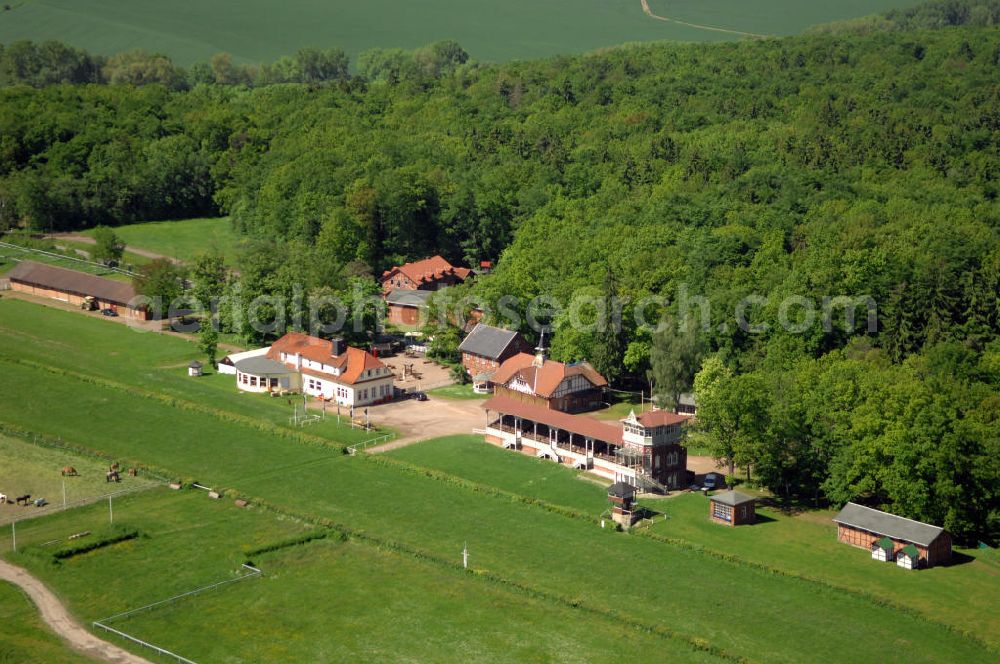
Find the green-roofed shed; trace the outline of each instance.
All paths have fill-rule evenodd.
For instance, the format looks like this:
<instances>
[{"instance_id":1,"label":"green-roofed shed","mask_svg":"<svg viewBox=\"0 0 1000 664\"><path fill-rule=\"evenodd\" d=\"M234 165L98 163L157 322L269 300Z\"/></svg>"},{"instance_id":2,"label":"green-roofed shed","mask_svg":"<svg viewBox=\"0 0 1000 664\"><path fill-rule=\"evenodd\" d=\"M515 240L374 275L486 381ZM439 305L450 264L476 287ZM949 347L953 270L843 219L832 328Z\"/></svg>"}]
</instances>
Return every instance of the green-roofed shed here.
<instances>
[{"instance_id":1,"label":"green-roofed shed","mask_svg":"<svg viewBox=\"0 0 1000 664\"><path fill-rule=\"evenodd\" d=\"M890 562L894 561L894 557L895 543L889 537L883 537L874 543L872 547L872 559L884 562Z\"/></svg>"},{"instance_id":2,"label":"green-roofed shed","mask_svg":"<svg viewBox=\"0 0 1000 664\"><path fill-rule=\"evenodd\" d=\"M912 544L909 544L901 549L896 555L896 559L897 565L906 569L919 569L921 562L920 553L917 547Z\"/></svg>"}]
</instances>

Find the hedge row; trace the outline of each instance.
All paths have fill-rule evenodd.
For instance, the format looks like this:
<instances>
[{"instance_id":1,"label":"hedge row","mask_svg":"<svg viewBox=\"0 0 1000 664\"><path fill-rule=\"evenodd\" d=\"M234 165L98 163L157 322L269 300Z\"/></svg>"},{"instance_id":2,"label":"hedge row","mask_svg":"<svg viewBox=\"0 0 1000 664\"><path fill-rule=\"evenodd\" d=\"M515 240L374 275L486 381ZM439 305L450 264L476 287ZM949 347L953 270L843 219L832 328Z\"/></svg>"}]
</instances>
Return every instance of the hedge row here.
<instances>
[{"instance_id":1,"label":"hedge row","mask_svg":"<svg viewBox=\"0 0 1000 664\"><path fill-rule=\"evenodd\" d=\"M125 541L136 539L140 536L140 531L136 528L121 526L112 526L95 537L89 536L85 539L74 541L52 552L51 556L56 561L60 561Z\"/></svg>"},{"instance_id":2,"label":"hedge row","mask_svg":"<svg viewBox=\"0 0 1000 664\"><path fill-rule=\"evenodd\" d=\"M243 554L249 559L259 555L302 545L313 541L325 539L333 535L342 540L347 537L338 531L327 528L322 528L309 531L298 536L291 537L255 547L244 549Z\"/></svg>"},{"instance_id":3,"label":"hedge row","mask_svg":"<svg viewBox=\"0 0 1000 664\"><path fill-rule=\"evenodd\" d=\"M239 424L250 428L295 442L312 446L337 449L344 453L346 446L315 435L292 431L275 424L249 416L239 414L176 397L144 389L140 387L100 377L17 357L0 356L1 361L33 368L105 388L127 393L164 404L177 409L209 415L223 421Z\"/></svg>"}]
</instances>

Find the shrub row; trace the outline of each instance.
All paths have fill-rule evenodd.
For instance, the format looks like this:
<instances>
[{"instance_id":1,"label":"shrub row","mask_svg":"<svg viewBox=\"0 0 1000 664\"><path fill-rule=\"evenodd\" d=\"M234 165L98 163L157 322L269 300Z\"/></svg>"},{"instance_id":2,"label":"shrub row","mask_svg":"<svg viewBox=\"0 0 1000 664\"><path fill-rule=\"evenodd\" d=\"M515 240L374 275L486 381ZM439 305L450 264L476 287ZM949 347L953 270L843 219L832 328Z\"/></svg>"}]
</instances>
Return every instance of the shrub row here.
<instances>
[{"instance_id":1,"label":"shrub row","mask_svg":"<svg viewBox=\"0 0 1000 664\"><path fill-rule=\"evenodd\" d=\"M10 363L29 367L105 388L128 393L178 409L208 415L223 421L243 425L272 435L315 447L333 448L345 453L345 446L315 435L292 431L272 423L249 416L239 414L176 397L144 389L137 386L109 379L49 365L18 357L0 356L0 360Z\"/></svg>"},{"instance_id":2,"label":"shrub row","mask_svg":"<svg viewBox=\"0 0 1000 664\"><path fill-rule=\"evenodd\" d=\"M71 542L50 553L55 562L64 560L125 541L136 539L140 536L140 531L135 528L118 525L110 527L100 534L76 541Z\"/></svg>"},{"instance_id":3,"label":"shrub row","mask_svg":"<svg viewBox=\"0 0 1000 664\"><path fill-rule=\"evenodd\" d=\"M297 536L291 537L251 548L246 548L243 552L248 560L260 555L302 545L313 541L326 539L332 535L344 541L347 537L338 531L326 528L312 530Z\"/></svg>"}]
</instances>

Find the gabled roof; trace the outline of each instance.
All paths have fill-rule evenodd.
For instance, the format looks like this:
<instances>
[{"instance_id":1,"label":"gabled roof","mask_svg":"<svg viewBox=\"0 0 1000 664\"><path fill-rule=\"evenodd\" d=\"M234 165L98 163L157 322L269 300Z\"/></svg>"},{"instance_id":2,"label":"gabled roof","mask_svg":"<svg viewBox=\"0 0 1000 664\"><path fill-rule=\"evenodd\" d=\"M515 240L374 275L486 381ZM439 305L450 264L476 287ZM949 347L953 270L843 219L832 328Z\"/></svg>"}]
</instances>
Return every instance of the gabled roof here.
<instances>
[{"instance_id":1,"label":"gabled roof","mask_svg":"<svg viewBox=\"0 0 1000 664\"><path fill-rule=\"evenodd\" d=\"M343 356L333 356L333 345L331 341L311 336L301 332L289 332L273 343L266 355L271 359L281 361L281 352L290 355L298 354L305 358L333 366L340 367L344 360Z\"/></svg>"},{"instance_id":2,"label":"gabled roof","mask_svg":"<svg viewBox=\"0 0 1000 664\"><path fill-rule=\"evenodd\" d=\"M348 346L345 351L339 355L333 355L333 342L299 332L289 332L279 339L273 344L267 354L267 358L280 361L282 352L288 355L298 354L307 359L339 369L340 375L335 375L313 369L302 370L305 373L344 384L353 384L360 381L365 370L369 369L384 368L384 364L370 353L362 349Z\"/></svg>"},{"instance_id":3,"label":"gabled roof","mask_svg":"<svg viewBox=\"0 0 1000 664\"><path fill-rule=\"evenodd\" d=\"M394 267L384 272L382 277L382 281L389 279L395 272L400 272L416 284L430 283L450 275L465 280L471 273L470 269L453 266L439 254L429 258Z\"/></svg>"},{"instance_id":4,"label":"gabled roof","mask_svg":"<svg viewBox=\"0 0 1000 664\"><path fill-rule=\"evenodd\" d=\"M386 297L386 302L391 305L400 306L418 307L425 306L434 293L434 291L421 290L393 289Z\"/></svg>"},{"instance_id":5,"label":"gabled roof","mask_svg":"<svg viewBox=\"0 0 1000 664\"><path fill-rule=\"evenodd\" d=\"M836 523L861 529L878 535L891 537L896 540L910 542L924 546L929 546L945 529L852 503L847 503L837 516L833 519Z\"/></svg>"},{"instance_id":6,"label":"gabled roof","mask_svg":"<svg viewBox=\"0 0 1000 664\"><path fill-rule=\"evenodd\" d=\"M478 323L475 327L462 342L458 348L460 352L472 354L494 360L499 360L503 353L518 336L517 332Z\"/></svg>"},{"instance_id":7,"label":"gabled roof","mask_svg":"<svg viewBox=\"0 0 1000 664\"><path fill-rule=\"evenodd\" d=\"M515 377L519 377L532 387L535 394L544 397L550 397L564 380L575 375L581 375L597 388L607 386L607 381L587 362L566 364L546 359L540 367L535 366L535 356L525 353L520 353L505 360L497 370L493 380L496 384L505 385Z\"/></svg>"},{"instance_id":8,"label":"gabled roof","mask_svg":"<svg viewBox=\"0 0 1000 664\"><path fill-rule=\"evenodd\" d=\"M132 284L111 280L85 273L31 261L22 261L6 274L11 281L82 296L91 296L125 306L137 296Z\"/></svg>"},{"instance_id":9,"label":"gabled roof","mask_svg":"<svg viewBox=\"0 0 1000 664\"><path fill-rule=\"evenodd\" d=\"M482 409L519 417L586 437L617 445L622 445L622 432L621 428L607 422L583 415L574 415L524 402L507 396L495 396L480 405Z\"/></svg>"},{"instance_id":10,"label":"gabled roof","mask_svg":"<svg viewBox=\"0 0 1000 664\"><path fill-rule=\"evenodd\" d=\"M733 507L748 503L751 503L757 501L754 497L734 491L728 491L711 496L709 500Z\"/></svg>"}]
</instances>

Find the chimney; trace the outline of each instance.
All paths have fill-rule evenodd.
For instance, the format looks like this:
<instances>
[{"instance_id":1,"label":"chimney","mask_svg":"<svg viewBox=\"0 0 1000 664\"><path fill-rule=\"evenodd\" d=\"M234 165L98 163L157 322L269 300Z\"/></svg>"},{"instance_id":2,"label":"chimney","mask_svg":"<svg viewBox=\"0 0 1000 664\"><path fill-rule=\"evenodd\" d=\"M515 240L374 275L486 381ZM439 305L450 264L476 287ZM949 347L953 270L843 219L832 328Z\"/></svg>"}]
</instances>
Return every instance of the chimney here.
<instances>
[{"instance_id":1,"label":"chimney","mask_svg":"<svg viewBox=\"0 0 1000 664\"><path fill-rule=\"evenodd\" d=\"M346 343L342 337L336 337L331 340L331 353L333 357L339 356L346 352L347 347Z\"/></svg>"}]
</instances>

